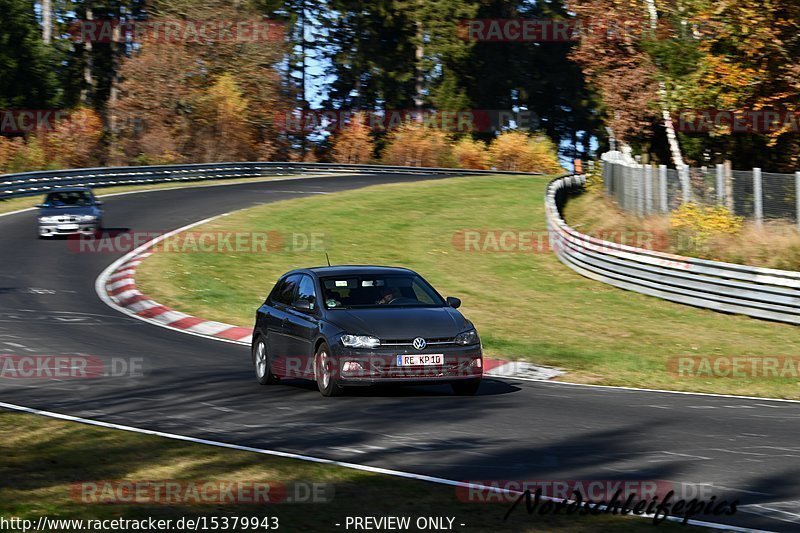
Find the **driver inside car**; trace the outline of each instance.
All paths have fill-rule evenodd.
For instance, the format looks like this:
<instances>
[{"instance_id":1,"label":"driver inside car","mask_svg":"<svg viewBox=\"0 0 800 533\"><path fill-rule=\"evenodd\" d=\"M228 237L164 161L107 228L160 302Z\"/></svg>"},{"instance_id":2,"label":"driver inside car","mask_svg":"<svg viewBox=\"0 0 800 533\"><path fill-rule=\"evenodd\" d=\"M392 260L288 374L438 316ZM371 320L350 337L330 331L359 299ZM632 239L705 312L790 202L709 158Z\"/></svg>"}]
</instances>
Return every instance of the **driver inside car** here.
<instances>
[{"instance_id":1,"label":"driver inside car","mask_svg":"<svg viewBox=\"0 0 800 533\"><path fill-rule=\"evenodd\" d=\"M381 299L377 300L376 304L383 305L389 304L393 300L402 296L398 288L394 287L385 287L381 292Z\"/></svg>"}]
</instances>

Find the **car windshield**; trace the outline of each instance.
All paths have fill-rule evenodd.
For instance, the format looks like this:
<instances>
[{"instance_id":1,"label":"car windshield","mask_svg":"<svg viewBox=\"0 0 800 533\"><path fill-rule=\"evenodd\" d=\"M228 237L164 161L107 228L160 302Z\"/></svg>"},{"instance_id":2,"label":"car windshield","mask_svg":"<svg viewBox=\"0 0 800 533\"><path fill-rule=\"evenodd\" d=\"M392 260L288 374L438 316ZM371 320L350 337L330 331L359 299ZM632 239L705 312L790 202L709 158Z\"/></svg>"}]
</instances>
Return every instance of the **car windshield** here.
<instances>
[{"instance_id":1,"label":"car windshield","mask_svg":"<svg viewBox=\"0 0 800 533\"><path fill-rule=\"evenodd\" d=\"M48 194L45 201L45 204L52 207L84 207L91 206L93 203L91 195L86 191L59 191Z\"/></svg>"},{"instance_id":2,"label":"car windshield","mask_svg":"<svg viewBox=\"0 0 800 533\"><path fill-rule=\"evenodd\" d=\"M325 306L329 309L346 308L411 307L443 307L445 303L439 294L425 281L419 276L411 274L407 275L368 275L329 277L321 279Z\"/></svg>"}]
</instances>

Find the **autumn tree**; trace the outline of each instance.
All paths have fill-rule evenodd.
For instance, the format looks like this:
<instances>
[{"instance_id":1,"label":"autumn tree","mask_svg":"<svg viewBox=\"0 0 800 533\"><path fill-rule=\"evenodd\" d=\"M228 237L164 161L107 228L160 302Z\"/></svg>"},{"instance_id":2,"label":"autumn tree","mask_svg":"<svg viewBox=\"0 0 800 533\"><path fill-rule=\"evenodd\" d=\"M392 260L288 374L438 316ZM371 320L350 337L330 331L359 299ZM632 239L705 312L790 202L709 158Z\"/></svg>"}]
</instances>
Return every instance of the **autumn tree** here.
<instances>
[{"instance_id":1,"label":"autumn tree","mask_svg":"<svg viewBox=\"0 0 800 533\"><path fill-rule=\"evenodd\" d=\"M547 174L555 174L563 172L563 168L559 165L556 147L548 138L542 135L531 135L518 131L507 131L498 136L489 146L489 155L493 166L500 170L527 172L539 172Z\"/></svg>"},{"instance_id":2,"label":"autumn tree","mask_svg":"<svg viewBox=\"0 0 800 533\"><path fill-rule=\"evenodd\" d=\"M388 135L387 144L383 153L383 162L390 165L412 166L419 167L453 166L452 149L447 135L439 129L427 127L422 122L408 121L395 129Z\"/></svg>"},{"instance_id":3,"label":"autumn tree","mask_svg":"<svg viewBox=\"0 0 800 533\"><path fill-rule=\"evenodd\" d=\"M253 131L247 121L248 104L233 77L226 73L219 77L197 101L199 131L195 131L195 141L203 156L203 162L244 160L252 156L254 144Z\"/></svg>"},{"instance_id":4,"label":"autumn tree","mask_svg":"<svg viewBox=\"0 0 800 533\"><path fill-rule=\"evenodd\" d=\"M687 3L682 14L682 22L690 27L693 45L697 51L695 64L682 79L677 92L678 109L716 109L738 112L771 111L783 114L800 112L800 67L797 60L800 55L800 3L774 0L738 0L734 2L714 3L703 0L693 0ZM800 131L789 124L779 124L757 132L745 133L722 129L699 135L684 135L684 140L693 144L695 162L705 164L730 158L739 169L760 166L790 173L800 167ZM686 56L685 48L674 53L670 57ZM706 154L712 154L713 160L703 160Z\"/></svg>"},{"instance_id":5,"label":"autumn tree","mask_svg":"<svg viewBox=\"0 0 800 533\"><path fill-rule=\"evenodd\" d=\"M576 14L580 29L578 45L573 50L571 56L582 68L587 80L599 91L605 111L607 124L617 139L626 143L647 142L653 134L655 124L660 120L658 70L652 58L645 49L644 40L648 38L650 23L644 4L639 0L571 0L569 5Z\"/></svg>"},{"instance_id":6,"label":"autumn tree","mask_svg":"<svg viewBox=\"0 0 800 533\"><path fill-rule=\"evenodd\" d=\"M491 164L489 153L487 149L487 145L483 142L478 140L474 140L468 137L464 137L454 144L453 149L453 154L456 164L459 168L474 169L486 169L490 168Z\"/></svg>"},{"instance_id":7,"label":"autumn tree","mask_svg":"<svg viewBox=\"0 0 800 533\"><path fill-rule=\"evenodd\" d=\"M176 42L145 42L121 65L120 99L111 107L118 151L125 159L143 162L210 161L228 157L239 159L288 158L287 145L281 143L274 123L276 115L291 105L281 94L281 79L275 65L285 56L286 46L283 40L253 40L216 38L209 40L188 39ZM222 0L203 2L196 0L159 0L151 10L165 19L248 21L260 19L261 9L256 3L244 3L237 8Z\"/></svg>"},{"instance_id":8,"label":"autumn tree","mask_svg":"<svg viewBox=\"0 0 800 533\"><path fill-rule=\"evenodd\" d=\"M70 168L90 166L97 163L97 158L101 148L100 144L103 136L103 124L100 115L95 111L89 108L79 108L74 110L65 118L54 125L52 131L43 131L36 137L43 150L45 165L56 168Z\"/></svg>"},{"instance_id":9,"label":"autumn tree","mask_svg":"<svg viewBox=\"0 0 800 533\"><path fill-rule=\"evenodd\" d=\"M348 124L344 125L338 132L334 134L331 140L332 146L332 155L333 161L337 163L356 164L363 164L368 162L373 158L374 146L374 141L371 135L370 129L366 123L363 114L355 114Z\"/></svg>"}]
</instances>

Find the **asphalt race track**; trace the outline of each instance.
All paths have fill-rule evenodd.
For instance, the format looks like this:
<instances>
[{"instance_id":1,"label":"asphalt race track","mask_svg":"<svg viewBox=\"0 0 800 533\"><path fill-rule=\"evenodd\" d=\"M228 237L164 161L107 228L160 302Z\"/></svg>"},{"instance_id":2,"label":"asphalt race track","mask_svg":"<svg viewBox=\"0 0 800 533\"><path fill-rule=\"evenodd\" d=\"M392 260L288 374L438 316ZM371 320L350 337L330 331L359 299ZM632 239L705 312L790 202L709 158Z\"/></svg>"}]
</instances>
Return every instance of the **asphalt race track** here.
<instances>
[{"instance_id":1,"label":"asphalt race track","mask_svg":"<svg viewBox=\"0 0 800 533\"><path fill-rule=\"evenodd\" d=\"M0 353L23 355L87 354L104 358L144 358L144 377L55 380L0 380L0 401L4 402L137 427L400 470L456 480L567 480L600 479L666 480L678 483L708 484L720 498L740 499L739 513L731 517L697 518L760 529L793 531L800 529L800 403L592 388L514 380L486 380L476 398L452 397L448 387L361 390L342 398L322 398L313 384L297 382L268 387L256 384L248 348L178 333L128 317L106 306L94 292L95 279L120 253L73 253L64 241L43 241L36 238L33 212L0 217ZM343 176L151 192L105 198L105 226L140 231L166 231L211 216L263 203L390 182L426 179L421 176L349 175ZM265 296L274 280L265 279L262 291ZM332 196L318 195L319 201L332 201Z\"/></svg>"}]
</instances>

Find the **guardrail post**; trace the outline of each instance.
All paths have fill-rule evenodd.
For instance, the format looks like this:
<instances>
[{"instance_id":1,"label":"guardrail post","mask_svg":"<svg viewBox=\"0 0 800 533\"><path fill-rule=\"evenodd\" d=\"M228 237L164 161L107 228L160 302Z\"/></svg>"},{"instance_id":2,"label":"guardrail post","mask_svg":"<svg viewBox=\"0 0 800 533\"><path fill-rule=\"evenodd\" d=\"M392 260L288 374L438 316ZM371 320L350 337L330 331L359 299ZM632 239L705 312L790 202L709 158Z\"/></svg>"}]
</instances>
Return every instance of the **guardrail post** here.
<instances>
[{"instance_id":1,"label":"guardrail post","mask_svg":"<svg viewBox=\"0 0 800 533\"><path fill-rule=\"evenodd\" d=\"M691 201L691 194L689 176L689 165L685 165L679 169L682 191L682 203L686 203Z\"/></svg>"},{"instance_id":2,"label":"guardrail post","mask_svg":"<svg viewBox=\"0 0 800 533\"><path fill-rule=\"evenodd\" d=\"M659 185L660 207L662 213L668 213L668 206L667 181L668 177L667 166L662 164L659 168L659 176L660 174Z\"/></svg>"},{"instance_id":3,"label":"guardrail post","mask_svg":"<svg viewBox=\"0 0 800 533\"><path fill-rule=\"evenodd\" d=\"M757 226L762 226L763 222L763 204L762 181L762 174L760 168L753 168L753 180L754 202L754 217Z\"/></svg>"},{"instance_id":4,"label":"guardrail post","mask_svg":"<svg viewBox=\"0 0 800 533\"><path fill-rule=\"evenodd\" d=\"M645 171L644 178L645 211L645 214L650 215L653 210L653 170L652 166L648 165L644 170Z\"/></svg>"},{"instance_id":5,"label":"guardrail post","mask_svg":"<svg viewBox=\"0 0 800 533\"><path fill-rule=\"evenodd\" d=\"M725 195L725 185L724 164L716 164L716 201L717 205L724 205Z\"/></svg>"},{"instance_id":6,"label":"guardrail post","mask_svg":"<svg viewBox=\"0 0 800 533\"><path fill-rule=\"evenodd\" d=\"M795 172L796 199L796 205L797 207L796 211L797 225L800 230L800 171Z\"/></svg>"}]
</instances>

